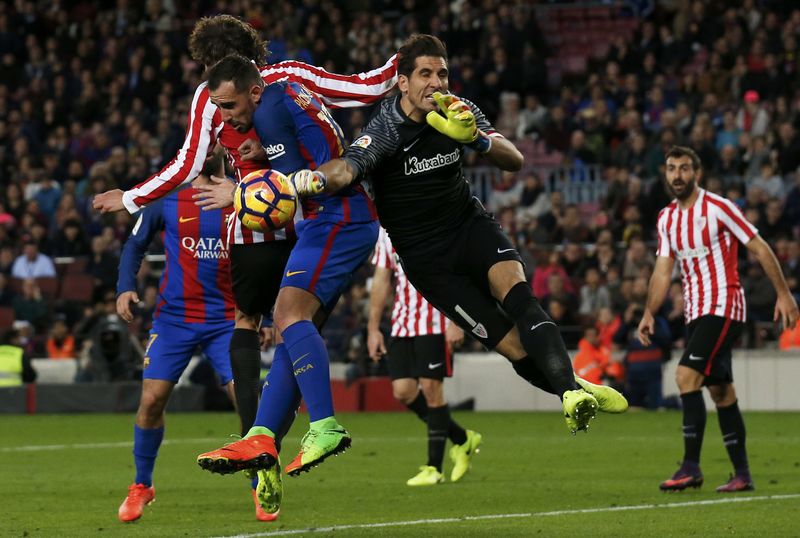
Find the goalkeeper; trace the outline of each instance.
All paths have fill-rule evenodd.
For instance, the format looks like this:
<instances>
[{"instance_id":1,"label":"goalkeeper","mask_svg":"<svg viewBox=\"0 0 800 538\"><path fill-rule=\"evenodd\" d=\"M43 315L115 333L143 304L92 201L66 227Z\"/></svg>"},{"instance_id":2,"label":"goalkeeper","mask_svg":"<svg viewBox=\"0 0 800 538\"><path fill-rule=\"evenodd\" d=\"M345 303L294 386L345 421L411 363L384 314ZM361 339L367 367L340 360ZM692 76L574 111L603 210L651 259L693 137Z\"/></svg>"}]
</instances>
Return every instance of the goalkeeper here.
<instances>
[{"instance_id":1,"label":"goalkeeper","mask_svg":"<svg viewBox=\"0 0 800 538\"><path fill-rule=\"evenodd\" d=\"M377 113L341 158L330 161L316 169L296 172L293 178L300 194L333 192L363 178L372 178L379 218L392 240L409 280L433 305L487 347L507 356L516 372L532 384L561 398L569 431L586 430L597 411L622 412L628 407L624 397L611 388L591 384L576 377L558 328L542 308L525 279L520 256L493 216L471 195L462 170L464 148L469 147L503 170L516 171L522 167L523 157L513 145L494 130L476 105L448 94L447 53L443 43L432 35L413 35L398 52L398 95L384 99Z\"/></svg>"}]
</instances>

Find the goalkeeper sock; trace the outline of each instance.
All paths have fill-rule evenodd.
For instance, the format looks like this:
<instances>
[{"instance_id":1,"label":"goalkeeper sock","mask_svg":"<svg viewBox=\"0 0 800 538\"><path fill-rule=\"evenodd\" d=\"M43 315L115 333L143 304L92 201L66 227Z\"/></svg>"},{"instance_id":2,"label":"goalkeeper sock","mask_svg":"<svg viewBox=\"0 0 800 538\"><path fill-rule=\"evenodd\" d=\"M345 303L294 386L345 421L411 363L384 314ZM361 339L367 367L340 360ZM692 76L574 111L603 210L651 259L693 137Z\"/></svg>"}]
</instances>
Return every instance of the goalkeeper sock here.
<instances>
[{"instance_id":1,"label":"goalkeeper sock","mask_svg":"<svg viewBox=\"0 0 800 538\"><path fill-rule=\"evenodd\" d=\"M519 282L508 293L503 301L503 308L515 322L519 332L522 345L529 358L533 360L538 370L542 372L556 394L561 397L565 391L578 389L571 362L559 330L557 326L542 308L526 282Z\"/></svg>"},{"instance_id":2,"label":"goalkeeper sock","mask_svg":"<svg viewBox=\"0 0 800 538\"><path fill-rule=\"evenodd\" d=\"M261 360L258 332L247 329L235 328L230 341L230 354L231 366L234 382L234 393L236 398L237 408L241 423L242 435L244 436L254 422L258 406Z\"/></svg>"},{"instance_id":3,"label":"goalkeeper sock","mask_svg":"<svg viewBox=\"0 0 800 538\"><path fill-rule=\"evenodd\" d=\"M152 486L152 477L155 463L160 445L163 439L164 433L164 427L149 429L140 428L138 425L134 425L134 443L133 452L136 471L135 483L144 485L148 487Z\"/></svg>"}]
</instances>

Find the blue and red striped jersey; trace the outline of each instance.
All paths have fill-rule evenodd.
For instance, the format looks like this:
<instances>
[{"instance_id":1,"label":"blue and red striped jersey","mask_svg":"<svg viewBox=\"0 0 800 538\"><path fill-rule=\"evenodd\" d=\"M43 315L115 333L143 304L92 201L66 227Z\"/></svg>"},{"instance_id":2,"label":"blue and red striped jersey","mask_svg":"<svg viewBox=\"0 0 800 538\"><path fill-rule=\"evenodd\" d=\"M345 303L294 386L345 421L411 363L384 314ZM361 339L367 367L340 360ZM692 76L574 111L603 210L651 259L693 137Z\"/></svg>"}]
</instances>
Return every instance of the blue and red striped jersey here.
<instances>
[{"instance_id":1,"label":"blue and red striped jersey","mask_svg":"<svg viewBox=\"0 0 800 538\"><path fill-rule=\"evenodd\" d=\"M297 82L282 81L266 85L253 119L254 128L269 159L271 168L287 175L298 170L307 168L315 169L324 163L343 154L346 144L342 131L319 98ZM320 195L304 199L303 205L306 218L332 218L347 222L365 222L375 220L377 215L374 205L361 184L357 184L333 194Z\"/></svg>"},{"instance_id":2,"label":"blue and red striped jersey","mask_svg":"<svg viewBox=\"0 0 800 538\"><path fill-rule=\"evenodd\" d=\"M131 235L125 244L120 261L117 293L136 290L136 277L147 248L157 233L162 232L166 255L166 266L160 282L158 303L153 317L163 316L173 320L189 323L211 323L234 319L234 302L231 285L229 253L224 240L226 232L228 215L232 214L232 208L204 211L194 203L192 196L199 192L191 186L187 186L142 209Z\"/></svg>"}]
</instances>

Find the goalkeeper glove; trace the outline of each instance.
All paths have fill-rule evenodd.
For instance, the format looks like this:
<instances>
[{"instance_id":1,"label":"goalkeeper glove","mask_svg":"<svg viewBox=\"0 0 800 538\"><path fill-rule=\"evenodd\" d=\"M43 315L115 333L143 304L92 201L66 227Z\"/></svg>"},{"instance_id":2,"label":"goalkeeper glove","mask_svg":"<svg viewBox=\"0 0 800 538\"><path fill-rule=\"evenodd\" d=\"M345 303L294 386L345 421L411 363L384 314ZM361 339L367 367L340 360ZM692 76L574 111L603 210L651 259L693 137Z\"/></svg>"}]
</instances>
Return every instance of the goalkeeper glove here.
<instances>
[{"instance_id":1,"label":"goalkeeper glove","mask_svg":"<svg viewBox=\"0 0 800 538\"><path fill-rule=\"evenodd\" d=\"M426 116L427 123L441 133L458 142L469 146L484 154L491 148L491 140L480 132L477 127L475 118L469 106L455 96L442 94L435 91L432 96L444 116L435 111L430 111Z\"/></svg>"},{"instance_id":2,"label":"goalkeeper glove","mask_svg":"<svg viewBox=\"0 0 800 538\"><path fill-rule=\"evenodd\" d=\"M321 193L327 184L327 179L324 173L306 169L292 173L289 177L294 188L297 196L313 196Z\"/></svg>"}]
</instances>

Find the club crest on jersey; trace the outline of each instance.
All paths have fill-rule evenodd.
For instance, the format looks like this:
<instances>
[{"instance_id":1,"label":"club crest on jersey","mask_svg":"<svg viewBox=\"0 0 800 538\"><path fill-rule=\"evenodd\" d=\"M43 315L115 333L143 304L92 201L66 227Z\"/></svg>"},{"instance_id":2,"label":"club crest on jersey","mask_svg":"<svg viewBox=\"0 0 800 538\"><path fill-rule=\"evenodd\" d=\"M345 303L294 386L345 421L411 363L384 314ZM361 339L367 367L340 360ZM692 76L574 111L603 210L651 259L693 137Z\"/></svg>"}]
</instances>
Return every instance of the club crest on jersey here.
<instances>
[{"instance_id":1,"label":"club crest on jersey","mask_svg":"<svg viewBox=\"0 0 800 538\"><path fill-rule=\"evenodd\" d=\"M372 138L368 135L363 135L354 141L350 146L356 146L365 149L372 143Z\"/></svg>"},{"instance_id":2,"label":"club crest on jersey","mask_svg":"<svg viewBox=\"0 0 800 538\"><path fill-rule=\"evenodd\" d=\"M696 220L696 226L697 226L699 230L703 230L705 227L707 223L707 218L702 216L697 219Z\"/></svg>"},{"instance_id":3,"label":"club crest on jersey","mask_svg":"<svg viewBox=\"0 0 800 538\"><path fill-rule=\"evenodd\" d=\"M421 159L415 156L408 157L405 163L405 175L411 175L418 174L446 166L458 162L460 155L460 149L457 149L452 152L447 154L438 154L433 157L425 159Z\"/></svg>"},{"instance_id":4,"label":"club crest on jersey","mask_svg":"<svg viewBox=\"0 0 800 538\"><path fill-rule=\"evenodd\" d=\"M192 237L183 237L181 240L181 246L191 252L193 258L200 259L228 259L228 252L225 246L223 239L219 238L207 238L201 237L197 240Z\"/></svg>"}]
</instances>

